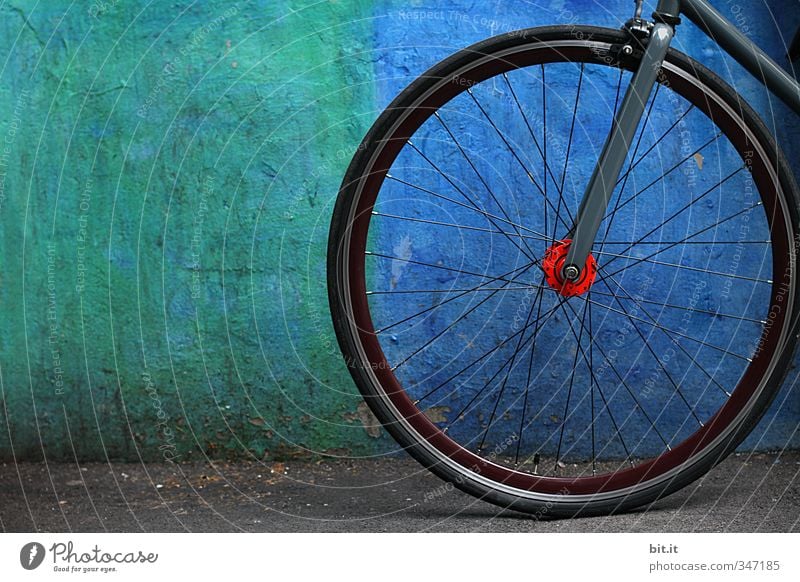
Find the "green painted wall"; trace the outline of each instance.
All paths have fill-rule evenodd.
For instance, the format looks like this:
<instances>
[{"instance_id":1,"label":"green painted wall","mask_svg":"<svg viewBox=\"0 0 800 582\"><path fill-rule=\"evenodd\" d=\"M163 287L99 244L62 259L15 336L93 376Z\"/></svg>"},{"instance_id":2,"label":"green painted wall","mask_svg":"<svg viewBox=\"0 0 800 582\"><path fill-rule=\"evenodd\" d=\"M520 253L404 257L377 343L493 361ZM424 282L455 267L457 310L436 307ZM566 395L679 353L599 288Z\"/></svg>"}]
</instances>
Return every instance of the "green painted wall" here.
<instances>
[{"instance_id":1,"label":"green painted wall","mask_svg":"<svg viewBox=\"0 0 800 582\"><path fill-rule=\"evenodd\" d=\"M372 119L372 66L358 54L371 36L370 2L257 1L249 2L32 2L16 1L0 5L0 169L2 182L0 214L0 299L3 331L0 335L0 456L4 459L139 459L302 455L312 452L360 454L376 450L376 434L336 352L327 309L323 257L332 198L351 153Z\"/></svg>"}]
</instances>

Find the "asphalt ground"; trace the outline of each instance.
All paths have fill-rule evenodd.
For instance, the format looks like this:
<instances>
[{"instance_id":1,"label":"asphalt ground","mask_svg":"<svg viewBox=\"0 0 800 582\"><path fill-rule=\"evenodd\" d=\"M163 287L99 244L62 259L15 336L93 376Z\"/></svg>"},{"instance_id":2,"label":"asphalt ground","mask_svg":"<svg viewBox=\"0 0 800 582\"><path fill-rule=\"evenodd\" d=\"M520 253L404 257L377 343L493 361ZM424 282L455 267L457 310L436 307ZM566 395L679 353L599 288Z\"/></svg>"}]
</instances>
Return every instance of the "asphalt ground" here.
<instances>
[{"instance_id":1,"label":"asphalt ground","mask_svg":"<svg viewBox=\"0 0 800 582\"><path fill-rule=\"evenodd\" d=\"M276 463L153 464L95 463L79 464L5 463L0 469L0 530L10 532L402 532L800 532L800 451L777 454L733 455L697 482L648 508L606 517L567 519L538 519L492 506L451 488L407 458Z\"/></svg>"}]
</instances>

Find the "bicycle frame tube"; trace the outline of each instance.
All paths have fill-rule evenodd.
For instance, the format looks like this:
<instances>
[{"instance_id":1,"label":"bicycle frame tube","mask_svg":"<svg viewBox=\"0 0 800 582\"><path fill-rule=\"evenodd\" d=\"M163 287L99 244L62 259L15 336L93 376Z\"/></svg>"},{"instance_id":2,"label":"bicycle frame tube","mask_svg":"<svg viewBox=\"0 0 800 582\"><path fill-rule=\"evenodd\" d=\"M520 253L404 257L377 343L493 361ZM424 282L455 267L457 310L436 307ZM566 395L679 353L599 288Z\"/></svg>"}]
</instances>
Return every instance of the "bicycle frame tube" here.
<instances>
[{"instance_id":1,"label":"bicycle frame tube","mask_svg":"<svg viewBox=\"0 0 800 582\"><path fill-rule=\"evenodd\" d=\"M793 110L800 115L800 84L711 6L707 0L659 0L654 17L658 22L653 29L639 67L629 86L610 135L607 140L579 207L563 272L564 279L574 280L579 278L595 239L634 136L643 115L645 107L657 79L657 73L662 64L674 34L673 26L678 25L680 15L684 14L705 33Z\"/></svg>"},{"instance_id":2,"label":"bicycle frame tube","mask_svg":"<svg viewBox=\"0 0 800 582\"><path fill-rule=\"evenodd\" d=\"M680 9L691 21L769 89L800 116L800 84L725 18L705 0L680 0Z\"/></svg>"}]
</instances>

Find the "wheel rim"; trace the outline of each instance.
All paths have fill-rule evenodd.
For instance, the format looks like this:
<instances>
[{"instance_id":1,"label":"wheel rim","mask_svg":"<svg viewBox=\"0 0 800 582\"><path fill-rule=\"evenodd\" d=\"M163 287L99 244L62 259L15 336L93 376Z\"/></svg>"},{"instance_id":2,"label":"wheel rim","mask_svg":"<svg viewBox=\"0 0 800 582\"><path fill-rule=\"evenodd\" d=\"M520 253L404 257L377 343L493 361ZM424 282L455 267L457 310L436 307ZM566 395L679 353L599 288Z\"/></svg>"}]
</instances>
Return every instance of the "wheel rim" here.
<instances>
[{"instance_id":1,"label":"wheel rim","mask_svg":"<svg viewBox=\"0 0 800 582\"><path fill-rule=\"evenodd\" d=\"M747 412L764 386L783 343L788 307L773 314L772 306L788 303L793 295L794 279L769 284L769 327L763 329L757 343L759 347L722 408L702 419L702 426L674 446L671 440L665 442L668 449L633 466L594 474L596 462L592 463L592 473L575 476L532 474L529 464L526 470L505 465L494 456L472 450L446 433L443 426L417 405L415 396L408 393L395 374L398 359L388 360L372 317L365 259L375 203L386 181L396 179L388 171L408 145L407 141L425 122L435 118L433 112L463 93L465 85L475 94L485 80L535 64L554 64L565 59L582 62L581 79L587 64L599 65L608 44L567 42L511 50L500 58L489 57L450 76L426 93L415 108L399 117L391 134L393 138L376 151L369 166L373 172L357 184L358 196L345 244L349 244L347 267L347 300L364 367L382 389L382 398L395 411L399 424L419 436L421 444L433 451L446 463L454 463L477 479L483 479L519 491L547 495L597 496L627 490L642 483L652 484L670 478L678 468L696 460L727 436ZM667 85L692 100L697 111L712 116L736 151L756 150L750 170L762 200L772 240L772 273L789 273L789 224L781 196L775 190L777 179L764 162L766 157L722 100L702 100L703 88L673 65L666 65L665 69ZM577 335L574 361L589 360ZM560 428L562 438L569 416L566 412ZM490 222L496 225L503 217L493 212ZM626 260L609 256L600 271L612 261ZM624 305L619 305L620 317L627 317ZM523 327L519 340L525 338L527 327ZM598 387L596 397L606 398ZM516 264L520 271L531 265ZM581 333L586 322L584 310Z\"/></svg>"}]
</instances>

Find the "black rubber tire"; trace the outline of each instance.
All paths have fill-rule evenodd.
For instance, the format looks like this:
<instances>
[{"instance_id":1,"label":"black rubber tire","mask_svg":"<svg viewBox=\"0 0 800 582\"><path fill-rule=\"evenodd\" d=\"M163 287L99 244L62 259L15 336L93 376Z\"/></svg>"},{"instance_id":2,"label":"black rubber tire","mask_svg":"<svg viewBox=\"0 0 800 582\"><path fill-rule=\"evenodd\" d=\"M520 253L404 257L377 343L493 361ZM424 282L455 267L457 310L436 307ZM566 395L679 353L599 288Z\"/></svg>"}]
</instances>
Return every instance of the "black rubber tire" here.
<instances>
[{"instance_id":1,"label":"black rubber tire","mask_svg":"<svg viewBox=\"0 0 800 582\"><path fill-rule=\"evenodd\" d=\"M414 458L436 475L471 495L499 506L543 517L567 517L615 513L651 503L686 486L704 474L731 453L756 425L778 392L792 359L798 335L798 308L793 309L788 322L789 335L782 353L777 356L777 364L749 414L723 441L703 455L702 459L684 468L673 478L656 486L644 486L639 490L611 500L575 503L570 501L569 496L546 503L516 496L491 488L473 479L468 471L458 471L444 464L417 441L390 413L362 365L345 306L343 260L344 255L342 242L348 235L348 219L354 204L356 186L366 171L375 145L380 142L402 112L441 79L450 76L475 59L514 47L563 40L583 39L623 45L629 37L621 31L587 26L557 26L522 30L487 39L453 55L428 70L401 93L376 121L362 142L345 175L332 218L328 247L328 290L333 322L340 347L354 380L372 411L393 438ZM666 60L691 75L731 106L751 130L777 172L786 199L794 234L800 233L798 225L799 190L785 158L763 122L743 98L714 73L686 55L671 49ZM794 306L800 301L800 286L795 287ZM796 273L798 265L796 252L791 259Z\"/></svg>"}]
</instances>

